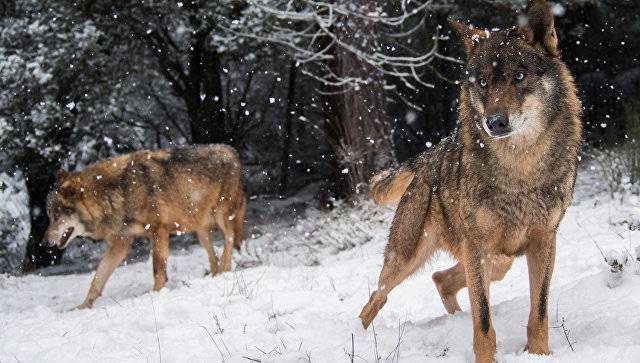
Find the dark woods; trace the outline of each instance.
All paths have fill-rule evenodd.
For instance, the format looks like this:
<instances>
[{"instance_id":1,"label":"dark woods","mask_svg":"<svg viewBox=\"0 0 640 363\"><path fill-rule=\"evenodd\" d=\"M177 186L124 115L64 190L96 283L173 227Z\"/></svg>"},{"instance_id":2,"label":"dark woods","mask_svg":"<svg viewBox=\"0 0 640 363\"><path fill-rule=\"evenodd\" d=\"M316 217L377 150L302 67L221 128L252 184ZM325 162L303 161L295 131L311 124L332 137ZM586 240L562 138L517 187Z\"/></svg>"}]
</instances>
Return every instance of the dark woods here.
<instances>
[{"instance_id":1,"label":"dark woods","mask_svg":"<svg viewBox=\"0 0 640 363\"><path fill-rule=\"evenodd\" d=\"M523 9L524 0L479 1L383 2L364 0L340 0L332 2L263 0L235 1L141 1L137 2L8 0L0 4L0 160L3 170L23 178L28 193L31 228L23 270L31 270L60 261L60 252L39 245L48 221L44 212L46 195L55 183L55 172L61 167L73 169L107 156L144 148L154 149L186 144L227 143L240 150L250 194L289 195L314 182L320 185L317 197L325 207L334 199L360 194L372 173L420 152L436 143L456 126L456 104L462 47L445 24L449 15L478 24L514 24L513 9ZM597 146L614 146L633 137L631 130L640 128L640 70L637 59L640 47L640 7L636 1L584 1L561 1L554 7L562 56L576 76L583 103L587 143Z\"/></svg>"}]
</instances>

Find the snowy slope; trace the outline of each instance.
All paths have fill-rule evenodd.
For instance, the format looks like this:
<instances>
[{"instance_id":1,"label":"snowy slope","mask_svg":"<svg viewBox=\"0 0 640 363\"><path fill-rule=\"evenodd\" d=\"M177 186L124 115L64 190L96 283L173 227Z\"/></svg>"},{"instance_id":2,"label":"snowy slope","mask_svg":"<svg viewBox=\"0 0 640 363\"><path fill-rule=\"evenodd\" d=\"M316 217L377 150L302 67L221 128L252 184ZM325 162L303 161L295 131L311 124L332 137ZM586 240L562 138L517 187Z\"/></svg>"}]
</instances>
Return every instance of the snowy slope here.
<instances>
[{"instance_id":1,"label":"snowy slope","mask_svg":"<svg viewBox=\"0 0 640 363\"><path fill-rule=\"evenodd\" d=\"M25 242L28 238L29 228L28 198L24 192L25 188L24 182L21 177L11 176L4 172L0 172L0 212L0 273L17 270L24 256Z\"/></svg>"},{"instance_id":2,"label":"snowy slope","mask_svg":"<svg viewBox=\"0 0 640 363\"><path fill-rule=\"evenodd\" d=\"M150 260L118 267L94 310L66 311L83 300L92 274L49 276L0 277L0 362L145 362L349 362L352 348L357 362L391 361L414 362L460 362L472 360L471 323L465 290L458 295L464 312L447 316L429 276L435 271L453 265L449 257L442 255L396 289L369 331L363 331L357 317L379 273L391 210L380 209L366 203L357 209L342 207L328 214L313 211L295 225L265 226L259 237L250 240L244 253L234 257L242 269L213 278L206 276L206 254L197 246L170 254L169 285L159 293L149 293L152 283ZM640 232L628 229L628 222L640 216L640 202L637 197L626 198L624 204L610 201L605 195L588 196L578 191L581 201L570 208L559 230L557 258L550 300L550 341L553 357L537 357L524 353L529 300L525 259L518 259L503 281L493 284L491 299L494 323L498 338L498 359L507 362L553 361L568 362L638 361L640 354L640 277L629 268L622 285L612 290L606 286L607 270L594 241L603 249L631 250L640 244Z\"/></svg>"}]
</instances>

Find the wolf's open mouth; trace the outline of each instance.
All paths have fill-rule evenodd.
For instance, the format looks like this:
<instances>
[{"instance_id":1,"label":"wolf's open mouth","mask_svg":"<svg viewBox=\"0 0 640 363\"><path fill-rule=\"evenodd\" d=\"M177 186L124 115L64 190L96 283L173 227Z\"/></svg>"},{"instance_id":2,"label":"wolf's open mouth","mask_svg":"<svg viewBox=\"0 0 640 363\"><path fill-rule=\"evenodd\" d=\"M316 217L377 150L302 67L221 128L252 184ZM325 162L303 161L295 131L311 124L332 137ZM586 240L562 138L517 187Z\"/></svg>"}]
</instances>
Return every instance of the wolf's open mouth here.
<instances>
[{"instance_id":1,"label":"wolf's open mouth","mask_svg":"<svg viewBox=\"0 0 640 363\"><path fill-rule=\"evenodd\" d=\"M68 227L62 235L57 245L57 247L61 249L65 247L68 241L74 230L74 227Z\"/></svg>"}]
</instances>

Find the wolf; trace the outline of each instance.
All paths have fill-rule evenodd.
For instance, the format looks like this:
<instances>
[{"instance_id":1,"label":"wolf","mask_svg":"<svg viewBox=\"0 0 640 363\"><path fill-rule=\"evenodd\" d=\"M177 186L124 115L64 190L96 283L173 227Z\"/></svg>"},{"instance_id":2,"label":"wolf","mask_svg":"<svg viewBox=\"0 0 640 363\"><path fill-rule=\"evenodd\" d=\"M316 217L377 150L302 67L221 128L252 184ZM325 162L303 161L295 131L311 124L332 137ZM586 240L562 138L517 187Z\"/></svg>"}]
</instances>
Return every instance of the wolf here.
<instances>
[{"instance_id":1,"label":"wolf","mask_svg":"<svg viewBox=\"0 0 640 363\"><path fill-rule=\"evenodd\" d=\"M492 324L489 297L489 282L501 279L508 272L515 257L525 255L529 269L530 301L526 349L532 354L549 354L548 337L548 294L555 258L557 229L571 201L582 140L581 108L573 78L560 57L553 16L549 4L543 0L530 0L517 26L507 29L483 30L449 18L450 27L462 38L467 56L459 96L459 129L434 148L392 170L375 175L370 184L371 195L378 204L397 205L391 228L377 287L359 315L365 330L386 302L388 294L405 279L411 275L439 250L445 251L459 261L453 268L433 274L433 279L448 313L460 310L455 294L462 288L468 287L473 325L473 348L477 362L493 362L496 349L496 334Z\"/></svg>"},{"instance_id":2,"label":"wolf","mask_svg":"<svg viewBox=\"0 0 640 363\"><path fill-rule=\"evenodd\" d=\"M96 240L106 240L107 248L98 266L86 298L76 309L90 308L101 294L108 279L114 270L125 258L136 235L151 239L154 283L153 290L161 290L167 281L166 269L168 256L169 235L193 232L207 252L211 275L230 270L232 248L240 249L242 239L246 202L241 176L241 165L236 151L230 146L219 144L150 151L140 151L103 160L89 166L81 171L70 174L62 169L58 172L56 187L49 194L47 204L49 223L45 236L50 245L63 249L77 236L84 236ZM216 224L221 231L225 240L220 265L212 244L212 233Z\"/></svg>"}]
</instances>

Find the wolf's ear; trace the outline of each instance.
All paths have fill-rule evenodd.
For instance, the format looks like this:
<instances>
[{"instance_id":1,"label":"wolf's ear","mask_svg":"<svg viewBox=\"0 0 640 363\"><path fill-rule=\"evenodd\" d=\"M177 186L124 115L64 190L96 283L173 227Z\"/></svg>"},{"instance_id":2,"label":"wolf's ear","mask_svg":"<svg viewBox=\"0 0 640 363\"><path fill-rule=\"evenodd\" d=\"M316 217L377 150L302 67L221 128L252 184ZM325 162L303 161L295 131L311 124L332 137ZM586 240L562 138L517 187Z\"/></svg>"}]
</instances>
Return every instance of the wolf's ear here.
<instances>
[{"instance_id":1,"label":"wolf's ear","mask_svg":"<svg viewBox=\"0 0 640 363\"><path fill-rule=\"evenodd\" d=\"M527 5L526 12L519 20L518 34L524 37L529 44L541 46L548 54L555 57L559 55L558 48L558 41L554 25L554 17L550 7L546 0L529 0Z\"/></svg>"},{"instance_id":2,"label":"wolf's ear","mask_svg":"<svg viewBox=\"0 0 640 363\"><path fill-rule=\"evenodd\" d=\"M64 199L69 200L74 200L78 199L81 195L81 190L82 190L80 182L72 179L68 179L61 184L58 191Z\"/></svg>"},{"instance_id":3,"label":"wolf's ear","mask_svg":"<svg viewBox=\"0 0 640 363\"><path fill-rule=\"evenodd\" d=\"M481 39L487 38L487 32L484 30L475 28L467 25L457 20L452 18L448 18L447 20L450 26L458 35L464 43L466 52L469 55L475 45L479 43Z\"/></svg>"},{"instance_id":4,"label":"wolf's ear","mask_svg":"<svg viewBox=\"0 0 640 363\"><path fill-rule=\"evenodd\" d=\"M56 181L59 186L69 175L69 174L65 169L61 168L56 173Z\"/></svg>"}]
</instances>

